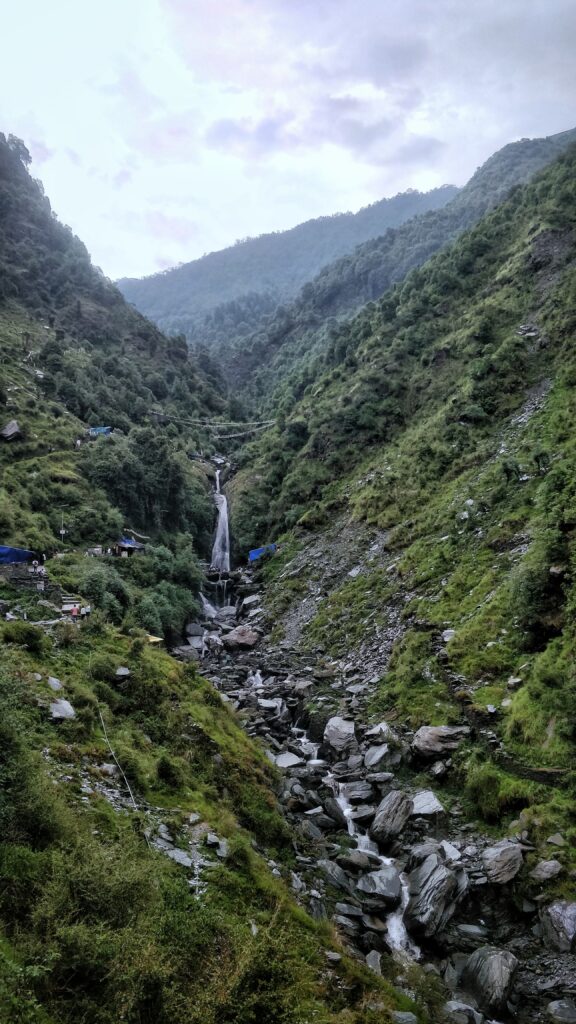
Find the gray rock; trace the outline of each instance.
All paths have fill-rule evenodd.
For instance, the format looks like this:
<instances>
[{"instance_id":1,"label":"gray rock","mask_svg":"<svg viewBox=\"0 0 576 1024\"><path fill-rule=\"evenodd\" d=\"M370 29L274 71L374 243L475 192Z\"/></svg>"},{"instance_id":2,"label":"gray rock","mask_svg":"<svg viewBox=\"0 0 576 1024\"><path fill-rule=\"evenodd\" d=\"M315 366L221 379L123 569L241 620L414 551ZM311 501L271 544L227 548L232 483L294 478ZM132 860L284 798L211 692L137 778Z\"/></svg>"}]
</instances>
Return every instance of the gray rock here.
<instances>
[{"instance_id":1,"label":"gray rock","mask_svg":"<svg viewBox=\"0 0 576 1024\"><path fill-rule=\"evenodd\" d=\"M188 868L192 867L193 863L192 859L183 850L176 848L172 848L164 851L167 856L174 861L184 867Z\"/></svg>"},{"instance_id":2,"label":"gray rock","mask_svg":"<svg viewBox=\"0 0 576 1024\"><path fill-rule=\"evenodd\" d=\"M441 726L423 726L416 733L413 739L412 746L414 752L424 758L436 758L448 751L456 749L463 739L470 734L470 728L463 726L459 727Z\"/></svg>"},{"instance_id":3,"label":"gray rock","mask_svg":"<svg viewBox=\"0 0 576 1024\"><path fill-rule=\"evenodd\" d=\"M547 945L561 952L567 952L571 951L576 933L576 903L563 900L556 900L543 909L541 916L543 935Z\"/></svg>"},{"instance_id":4,"label":"gray rock","mask_svg":"<svg viewBox=\"0 0 576 1024\"><path fill-rule=\"evenodd\" d=\"M305 763L303 759L292 753L287 751L276 756L275 761L277 767L285 770L291 768L300 766Z\"/></svg>"},{"instance_id":5,"label":"gray rock","mask_svg":"<svg viewBox=\"0 0 576 1024\"><path fill-rule=\"evenodd\" d=\"M47 682L49 687L55 692L57 692L63 689L63 685L60 680L55 677L48 676Z\"/></svg>"},{"instance_id":6,"label":"gray rock","mask_svg":"<svg viewBox=\"0 0 576 1024\"><path fill-rule=\"evenodd\" d=\"M572 999L563 999L550 1002L547 1006L547 1013L550 1019L557 1024L576 1024L576 1005Z\"/></svg>"},{"instance_id":7,"label":"gray rock","mask_svg":"<svg viewBox=\"0 0 576 1024\"><path fill-rule=\"evenodd\" d=\"M506 1000L511 989L515 971L518 965L518 960L511 952L488 946L484 946L474 952L465 963L462 975L462 984L465 990L470 992L474 997L480 1009L487 1012L496 1012L506 1008Z\"/></svg>"},{"instance_id":8,"label":"gray rock","mask_svg":"<svg viewBox=\"0 0 576 1024\"><path fill-rule=\"evenodd\" d=\"M74 719L76 715L75 711L71 704L66 699L60 699L50 704L50 712L52 719L59 720Z\"/></svg>"},{"instance_id":9,"label":"gray rock","mask_svg":"<svg viewBox=\"0 0 576 1024\"><path fill-rule=\"evenodd\" d=\"M530 873L531 878L539 882L544 882L556 877L562 872L563 868L562 864L558 861L553 859L540 861Z\"/></svg>"},{"instance_id":10,"label":"gray rock","mask_svg":"<svg viewBox=\"0 0 576 1024\"><path fill-rule=\"evenodd\" d=\"M366 731L365 736L369 739L378 742L390 742L397 739L396 733L394 731L386 722L381 722Z\"/></svg>"},{"instance_id":11,"label":"gray rock","mask_svg":"<svg viewBox=\"0 0 576 1024\"><path fill-rule=\"evenodd\" d=\"M413 805L412 816L432 816L440 813L444 813L444 807L432 791L428 790L423 790L413 794Z\"/></svg>"},{"instance_id":12,"label":"gray rock","mask_svg":"<svg viewBox=\"0 0 576 1024\"><path fill-rule=\"evenodd\" d=\"M548 844L557 846L558 847L563 847L566 845L566 841L560 833L556 833L549 837L546 841Z\"/></svg>"},{"instance_id":13,"label":"gray rock","mask_svg":"<svg viewBox=\"0 0 576 1024\"><path fill-rule=\"evenodd\" d=\"M342 808L338 802L334 797L328 797L324 803L324 807L327 814L336 822L346 829L348 820Z\"/></svg>"},{"instance_id":14,"label":"gray rock","mask_svg":"<svg viewBox=\"0 0 576 1024\"><path fill-rule=\"evenodd\" d=\"M342 785L341 790L342 793L350 803L362 803L373 798L374 792L373 787L367 782L363 780L359 780L348 783Z\"/></svg>"},{"instance_id":15,"label":"gray rock","mask_svg":"<svg viewBox=\"0 0 576 1024\"><path fill-rule=\"evenodd\" d=\"M205 631L203 626L196 622L191 622L186 625L185 631L187 636L195 636L202 637Z\"/></svg>"},{"instance_id":16,"label":"gray rock","mask_svg":"<svg viewBox=\"0 0 576 1024\"><path fill-rule=\"evenodd\" d=\"M354 721L343 718L339 716L333 716L327 723L324 732L324 742L335 751L340 752L355 744L355 728Z\"/></svg>"},{"instance_id":17,"label":"gray rock","mask_svg":"<svg viewBox=\"0 0 576 1024\"><path fill-rule=\"evenodd\" d=\"M508 840L504 840L483 851L482 858L482 864L489 881L499 884L505 884L517 875L521 868L523 863L522 851L519 845Z\"/></svg>"},{"instance_id":18,"label":"gray rock","mask_svg":"<svg viewBox=\"0 0 576 1024\"><path fill-rule=\"evenodd\" d=\"M443 642L446 643L450 642L456 635L456 631L453 629L446 629L441 634Z\"/></svg>"},{"instance_id":19,"label":"gray rock","mask_svg":"<svg viewBox=\"0 0 576 1024\"><path fill-rule=\"evenodd\" d=\"M384 759L389 752L389 745L385 743L380 745L369 747L364 756L364 764L367 769L376 768L380 762Z\"/></svg>"},{"instance_id":20,"label":"gray rock","mask_svg":"<svg viewBox=\"0 0 576 1024\"><path fill-rule=\"evenodd\" d=\"M385 796L377 808L375 817L369 830L372 838L384 845L390 842L399 835L411 814L413 807L413 802L407 794L399 790L394 790Z\"/></svg>"},{"instance_id":21,"label":"gray rock","mask_svg":"<svg viewBox=\"0 0 576 1024\"><path fill-rule=\"evenodd\" d=\"M377 974L381 976L381 954L376 950L371 950L366 956L366 963L369 968Z\"/></svg>"},{"instance_id":22,"label":"gray rock","mask_svg":"<svg viewBox=\"0 0 576 1024\"><path fill-rule=\"evenodd\" d=\"M339 902L335 906L335 910L338 914L350 917L363 917L363 912L360 907L349 903Z\"/></svg>"},{"instance_id":23,"label":"gray rock","mask_svg":"<svg viewBox=\"0 0 576 1024\"><path fill-rule=\"evenodd\" d=\"M342 869L336 864L327 860L320 860L318 863L323 870L331 884L350 892L351 887L351 883L348 877Z\"/></svg>"},{"instance_id":24,"label":"gray rock","mask_svg":"<svg viewBox=\"0 0 576 1024\"><path fill-rule=\"evenodd\" d=\"M391 1017L394 1024L418 1024L418 1019L411 1011L392 1011Z\"/></svg>"},{"instance_id":25,"label":"gray rock","mask_svg":"<svg viewBox=\"0 0 576 1024\"><path fill-rule=\"evenodd\" d=\"M370 857L362 851L354 850L346 854L342 854L337 857L337 863L344 869L356 873L368 870L371 865Z\"/></svg>"},{"instance_id":26,"label":"gray rock","mask_svg":"<svg viewBox=\"0 0 576 1024\"><path fill-rule=\"evenodd\" d=\"M443 863L437 854L431 853L408 877L410 897L404 919L407 928L418 934L428 937L433 935L443 927L454 911L459 894L458 880L454 872Z\"/></svg>"},{"instance_id":27,"label":"gray rock","mask_svg":"<svg viewBox=\"0 0 576 1024\"><path fill-rule=\"evenodd\" d=\"M222 637L222 641L225 647L233 649L237 647L244 648L250 648L255 646L259 639L259 634L245 625L239 625L233 629L227 634Z\"/></svg>"},{"instance_id":28,"label":"gray rock","mask_svg":"<svg viewBox=\"0 0 576 1024\"><path fill-rule=\"evenodd\" d=\"M385 905L393 908L399 904L401 897L401 883L398 871L391 865L386 865L377 871L371 872L361 878L358 882L356 887L359 891L368 895L382 900Z\"/></svg>"},{"instance_id":29,"label":"gray rock","mask_svg":"<svg viewBox=\"0 0 576 1024\"><path fill-rule=\"evenodd\" d=\"M451 1000L445 1004L444 1010L454 1024L483 1024L484 1020L484 1016L472 1007L459 1000Z\"/></svg>"},{"instance_id":30,"label":"gray rock","mask_svg":"<svg viewBox=\"0 0 576 1024\"><path fill-rule=\"evenodd\" d=\"M115 676L120 679L130 677L131 673L130 669L125 666L120 666L116 669Z\"/></svg>"}]
</instances>

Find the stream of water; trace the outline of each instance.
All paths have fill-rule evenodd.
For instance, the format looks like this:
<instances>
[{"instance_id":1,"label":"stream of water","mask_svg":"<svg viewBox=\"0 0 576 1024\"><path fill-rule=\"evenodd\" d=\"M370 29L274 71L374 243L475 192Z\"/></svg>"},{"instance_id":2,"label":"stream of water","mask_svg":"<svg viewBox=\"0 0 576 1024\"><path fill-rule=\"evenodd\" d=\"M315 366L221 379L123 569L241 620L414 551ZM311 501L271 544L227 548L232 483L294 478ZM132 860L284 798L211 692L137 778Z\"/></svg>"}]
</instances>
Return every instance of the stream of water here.
<instances>
[{"instance_id":1,"label":"stream of water","mask_svg":"<svg viewBox=\"0 0 576 1024\"><path fill-rule=\"evenodd\" d=\"M230 547L228 513L228 505L226 497L220 490L220 469L217 469L214 499L218 510L218 517L215 538L211 558L211 567L221 573L230 573Z\"/></svg>"}]
</instances>

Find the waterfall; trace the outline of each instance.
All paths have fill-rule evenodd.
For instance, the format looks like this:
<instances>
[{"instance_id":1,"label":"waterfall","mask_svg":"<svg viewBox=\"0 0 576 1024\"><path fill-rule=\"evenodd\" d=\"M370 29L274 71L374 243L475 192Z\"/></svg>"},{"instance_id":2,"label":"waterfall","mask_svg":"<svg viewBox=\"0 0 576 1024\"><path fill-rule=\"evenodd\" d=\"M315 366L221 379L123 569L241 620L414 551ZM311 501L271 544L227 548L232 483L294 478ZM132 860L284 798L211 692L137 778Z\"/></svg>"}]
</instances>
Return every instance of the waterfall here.
<instances>
[{"instance_id":1,"label":"waterfall","mask_svg":"<svg viewBox=\"0 0 576 1024\"><path fill-rule=\"evenodd\" d=\"M227 498L220 492L220 470L216 469L215 501L218 511L218 518L216 532L211 559L211 567L217 570L221 573L229 573L230 569L230 553Z\"/></svg>"}]
</instances>

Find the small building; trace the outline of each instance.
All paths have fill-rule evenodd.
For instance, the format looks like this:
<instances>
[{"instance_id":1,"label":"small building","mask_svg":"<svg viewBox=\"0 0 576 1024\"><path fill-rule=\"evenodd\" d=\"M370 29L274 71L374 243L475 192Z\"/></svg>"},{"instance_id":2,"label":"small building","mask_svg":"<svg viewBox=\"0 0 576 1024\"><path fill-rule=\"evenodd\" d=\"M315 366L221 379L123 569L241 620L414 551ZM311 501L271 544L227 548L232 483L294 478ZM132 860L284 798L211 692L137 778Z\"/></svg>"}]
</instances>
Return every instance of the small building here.
<instances>
[{"instance_id":1,"label":"small building","mask_svg":"<svg viewBox=\"0 0 576 1024\"><path fill-rule=\"evenodd\" d=\"M135 554L141 554L145 552L145 545L131 537L125 537L120 538L114 547L114 554L121 557L129 557Z\"/></svg>"}]
</instances>

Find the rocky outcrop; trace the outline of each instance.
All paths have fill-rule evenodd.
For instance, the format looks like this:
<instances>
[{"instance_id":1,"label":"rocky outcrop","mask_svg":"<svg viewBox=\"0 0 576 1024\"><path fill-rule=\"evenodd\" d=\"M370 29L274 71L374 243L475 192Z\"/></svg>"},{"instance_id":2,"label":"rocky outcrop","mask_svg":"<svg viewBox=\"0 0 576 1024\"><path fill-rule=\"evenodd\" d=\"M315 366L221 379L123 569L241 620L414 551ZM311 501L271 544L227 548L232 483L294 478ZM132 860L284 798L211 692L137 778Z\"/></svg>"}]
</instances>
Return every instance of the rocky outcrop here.
<instances>
[{"instance_id":1,"label":"rocky outcrop","mask_svg":"<svg viewBox=\"0 0 576 1024\"><path fill-rule=\"evenodd\" d=\"M226 634L222 635L222 642L226 648L234 649L235 648L253 648L258 642L259 638L259 634L246 625L239 625Z\"/></svg>"},{"instance_id":2,"label":"rocky outcrop","mask_svg":"<svg viewBox=\"0 0 576 1024\"><path fill-rule=\"evenodd\" d=\"M570 902L563 900L557 900L550 904L542 911L541 918L542 929L545 942L550 948L563 952L568 952L572 950L576 934L576 902Z\"/></svg>"},{"instance_id":3,"label":"rocky outcrop","mask_svg":"<svg viewBox=\"0 0 576 1024\"><path fill-rule=\"evenodd\" d=\"M324 732L324 744L328 746L337 753L341 753L355 744L355 725L353 720L345 719L338 716L333 716L327 723Z\"/></svg>"},{"instance_id":4,"label":"rocky outcrop","mask_svg":"<svg viewBox=\"0 0 576 1024\"><path fill-rule=\"evenodd\" d=\"M442 929L453 914L457 904L466 889L467 881L464 871L456 871L446 865L439 853L431 852L422 861L408 876L410 898L405 915L406 926L417 935L428 937L432 936Z\"/></svg>"},{"instance_id":5,"label":"rocky outcrop","mask_svg":"<svg viewBox=\"0 0 576 1024\"><path fill-rule=\"evenodd\" d=\"M399 835L411 815L413 808L413 803L410 797L400 790L392 790L381 802L377 808L375 816L369 831L372 838L376 840L380 845L385 846Z\"/></svg>"},{"instance_id":6,"label":"rocky outcrop","mask_svg":"<svg viewBox=\"0 0 576 1024\"><path fill-rule=\"evenodd\" d=\"M492 882L498 884L505 884L515 877L522 867L523 861L522 851L519 844L504 840L486 849L482 855L482 862L487 878Z\"/></svg>"},{"instance_id":7,"label":"rocky outcrop","mask_svg":"<svg viewBox=\"0 0 576 1024\"><path fill-rule=\"evenodd\" d=\"M391 865L386 865L378 870L364 875L358 882L356 887L358 891L371 897L376 897L387 906L391 908L399 905L401 897L401 883L398 871Z\"/></svg>"},{"instance_id":8,"label":"rocky outcrop","mask_svg":"<svg viewBox=\"0 0 576 1024\"><path fill-rule=\"evenodd\" d=\"M466 961L462 975L462 985L474 998L480 1009L493 1014L506 1009L506 1001L511 989L515 972L518 965L518 960L511 952L488 946L484 946L474 952Z\"/></svg>"},{"instance_id":9,"label":"rocky outcrop","mask_svg":"<svg viewBox=\"0 0 576 1024\"><path fill-rule=\"evenodd\" d=\"M424 759L434 759L457 748L464 738L470 734L470 728L465 726L456 727L446 726L423 726L415 734L412 743L412 750L418 756Z\"/></svg>"}]
</instances>

